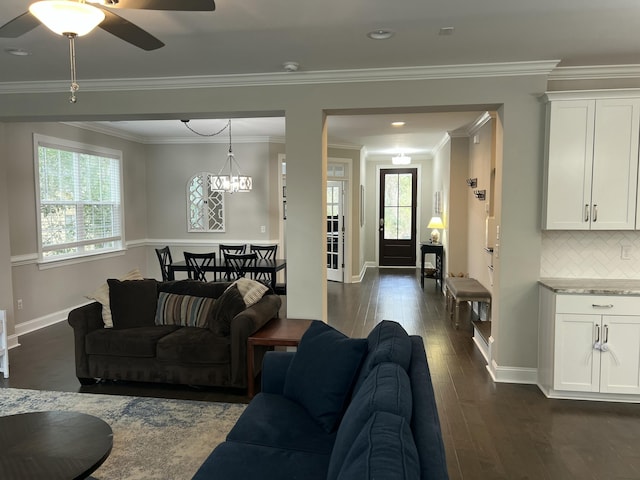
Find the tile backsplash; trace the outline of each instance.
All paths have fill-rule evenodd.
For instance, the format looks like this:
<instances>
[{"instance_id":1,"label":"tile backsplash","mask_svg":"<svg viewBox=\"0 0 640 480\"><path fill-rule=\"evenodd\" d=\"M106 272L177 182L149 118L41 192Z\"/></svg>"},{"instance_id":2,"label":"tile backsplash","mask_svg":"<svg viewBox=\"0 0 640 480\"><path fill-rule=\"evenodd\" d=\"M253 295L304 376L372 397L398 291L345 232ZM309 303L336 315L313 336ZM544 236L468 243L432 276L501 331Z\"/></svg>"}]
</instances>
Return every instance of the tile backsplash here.
<instances>
[{"instance_id":1,"label":"tile backsplash","mask_svg":"<svg viewBox=\"0 0 640 480\"><path fill-rule=\"evenodd\" d=\"M541 277L575 278L640 279L640 231L542 231ZM629 259L621 259L622 246L629 247Z\"/></svg>"}]
</instances>

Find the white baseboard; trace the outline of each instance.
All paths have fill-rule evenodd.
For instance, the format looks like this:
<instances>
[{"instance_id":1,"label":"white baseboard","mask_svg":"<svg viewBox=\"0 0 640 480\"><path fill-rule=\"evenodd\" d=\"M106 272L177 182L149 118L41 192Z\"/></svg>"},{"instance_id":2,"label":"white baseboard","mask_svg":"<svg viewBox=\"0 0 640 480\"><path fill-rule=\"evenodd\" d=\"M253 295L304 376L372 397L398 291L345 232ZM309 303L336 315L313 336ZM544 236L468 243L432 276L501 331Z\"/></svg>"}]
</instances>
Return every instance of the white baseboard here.
<instances>
[{"instance_id":1,"label":"white baseboard","mask_svg":"<svg viewBox=\"0 0 640 480\"><path fill-rule=\"evenodd\" d=\"M35 319L20 323L15 325L15 335L11 335L16 337L16 342L14 346L18 346L17 339L20 335L24 335L55 324L67 320L69 312L74 309L91 302L85 302L85 303L46 315Z\"/></svg>"},{"instance_id":2,"label":"white baseboard","mask_svg":"<svg viewBox=\"0 0 640 480\"><path fill-rule=\"evenodd\" d=\"M476 346L485 359L488 364L490 361L490 353L489 346L484 340L484 339L476 329L474 326L474 334L472 338L473 341Z\"/></svg>"},{"instance_id":3,"label":"white baseboard","mask_svg":"<svg viewBox=\"0 0 640 480\"><path fill-rule=\"evenodd\" d=\"M375 267L375 262L365 262L362 267L360 272L359 275L352 276L352 282L350 283L361 283L363 280L367 269Z\"/></svg>"},{"instance_id":4,"label":"white baseboard","mask_svg":"<svg viewBox=\"0 0 640 480\"><path fill-rule=\"evenodd\" d=\"M515 367L499 366L494 360L486 367L495 383L507 383L530 384L536 385L538 381L536 368Z\"/></svg>"}]
</instances>

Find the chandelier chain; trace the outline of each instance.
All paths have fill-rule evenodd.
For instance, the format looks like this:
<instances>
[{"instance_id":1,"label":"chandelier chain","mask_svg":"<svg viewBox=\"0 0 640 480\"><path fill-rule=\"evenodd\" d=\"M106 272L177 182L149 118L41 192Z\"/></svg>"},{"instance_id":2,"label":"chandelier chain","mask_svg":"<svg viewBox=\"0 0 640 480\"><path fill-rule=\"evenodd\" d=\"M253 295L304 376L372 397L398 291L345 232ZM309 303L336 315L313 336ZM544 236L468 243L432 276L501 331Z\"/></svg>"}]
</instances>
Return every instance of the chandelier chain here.
<instances>
[{"instance_id":1,"label":"chandelier chain","mask_svg":"<svg viewBox=\"0 0 640 480\"><path fill-rule=\"evenodd\" d=\"M227 124L218 131L213 133L202 133L197 131L190 127L188 123L191 120L181 120L181 121L190 131L199 136L206 137L211 137L219 135L224 132L227 128L231 129L231 120L229 120Z\"/></svg>"}]
</instances>

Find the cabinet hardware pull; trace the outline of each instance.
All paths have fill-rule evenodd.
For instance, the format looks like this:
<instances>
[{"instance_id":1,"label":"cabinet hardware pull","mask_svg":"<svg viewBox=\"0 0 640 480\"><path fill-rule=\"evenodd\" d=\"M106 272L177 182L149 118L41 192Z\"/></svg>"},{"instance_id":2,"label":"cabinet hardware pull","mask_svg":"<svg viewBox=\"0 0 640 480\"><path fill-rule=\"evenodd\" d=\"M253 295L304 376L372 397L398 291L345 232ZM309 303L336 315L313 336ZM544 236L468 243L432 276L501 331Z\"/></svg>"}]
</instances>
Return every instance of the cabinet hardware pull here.
<instances>
[{"instance_id":1,"label":"cabinet hardware pull","mask_svg":"<svg viewBox=\"0 0 640 480\"><path fill-rule=\"evenodd\" d=\"M587 222L589 221L589 205L587 204L585 204L585 208L584 212L585 214L584 221Z\"/></svg>"},{"instance_id":2,"label":"cabinet hardware pull","mask_svg":"<svg viewBox=\"0 0 640 480\"><path fill-rule=\"evenodd\" d=\"M615 306L612 304L592 304L592 308L612 308Z\"/></svg>"},{"instance_id":3,"label":"cabinet hardware pull","mask_svg":"<svg viewBox=\"0 0 640 480\"><path fill-rule=\"evenodd\" d=\"M592 220L593 218L592 222L597 222L598 211L597 208L597 204L594 204L593 207Z\"/></svg>"},{"instance_id":4,"label":"cabinet hardware pull","mask_svg":"<svg viewBox=\"0 0 640 480\"><path fill-rule=\"evenodd\" d=\"M596 325L596 345L598 345L600 341L600 326L598 325Z\"/></svg>"},{"instance_id":5,"label":"cabinet hardware pull","mask_svg":"<svg viewBox=\"0 0 640 480\"><path fill-rule=\"evenodd\" d=\"M608 343L608 325L605 324L604 327L604 342L605 344Z\"/></svg>"}]
</instances>

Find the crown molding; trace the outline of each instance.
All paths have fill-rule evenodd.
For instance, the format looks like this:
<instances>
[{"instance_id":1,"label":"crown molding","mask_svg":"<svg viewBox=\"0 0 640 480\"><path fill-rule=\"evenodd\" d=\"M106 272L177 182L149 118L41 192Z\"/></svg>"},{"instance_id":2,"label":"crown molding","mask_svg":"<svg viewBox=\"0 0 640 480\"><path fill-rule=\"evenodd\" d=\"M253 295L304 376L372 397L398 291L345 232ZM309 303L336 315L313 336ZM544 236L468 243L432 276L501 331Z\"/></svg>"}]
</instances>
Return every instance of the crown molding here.
<instances>
[{"instance_id":1,"label":"crown molding","mask_svg":"<svg viewBox=\"0 0 640 480\"><path fill-rule=\"evenodd\" d=\"M552 70L549 76L549 81L595 80L616 79L640 78L640 65L601 65L597 66L580 66L558 67Z\"/></svg>"},{"instance_id":2,"label":"crown molding","mask_svg":"<svg viewBox=\"0 0 640 480\"><path fill-rule=\"evenodd\" d=\"M221 138L217 137L202 137L198 136L188 137L165 137L161 138L135 135L116 128L110 128L103 125L99 125L89 122L59 122L62 124L119 138L130 141L143 144L228 144L228 139L225 137ZM233 144L254 143L286 143L285 138L278 136L242 136L234 135Z\"/></svg>"},{"instance_id":3,"label":"crown molding","mask_svg":"<svg viewBox=\"0 0 640 480\"><path fill-rule=\"evenodd\" d=\"M539 75L549 75L560 60L543 61L473 64L361 69L317 71L307 72L284 72L257 74L136 78L82 80L82 92L90 92L187 89L221 87L318 84L413 80ZM0 84L0 94L49 93L68 89L68 80L60 81L5 82Z\"/></svg>"},{"instance_id":4,"label":"crown molding","mask_svg":"<svg viewBox=\"0 0 640 480\"><path fill-rule=\"evenodd\" d=\"M564 91L562 90L545 92L542 96L539 97L541 101L546 102L554 100L587 100L607 98L615 99L616 98L637 98L640 94L640 88L633 88L631 89L613 89L591 90L578 90Z\"/></svg>"}]
</instances>

